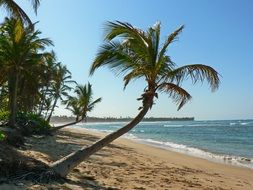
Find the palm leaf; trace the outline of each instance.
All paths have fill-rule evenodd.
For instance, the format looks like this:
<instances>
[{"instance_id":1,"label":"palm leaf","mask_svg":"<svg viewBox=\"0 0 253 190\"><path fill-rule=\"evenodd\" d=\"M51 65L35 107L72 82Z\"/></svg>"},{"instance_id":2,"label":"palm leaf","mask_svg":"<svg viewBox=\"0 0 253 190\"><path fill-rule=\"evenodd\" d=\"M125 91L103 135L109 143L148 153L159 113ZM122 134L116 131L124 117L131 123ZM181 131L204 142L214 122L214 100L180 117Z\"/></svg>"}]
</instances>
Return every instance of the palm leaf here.
<instances>
[{"instance_id":1,"label":"palm leaf","mask_svg":"<svg viewBox=\"0 0 253 190\"><path fill-rule=\"evenodd\" d=\"M164 54L165 54L168 47L172 42L176 40L177 36L181 33L184 27L184 25L183 25L180 27L171 34L169 36L165 42L159 53L158 60L157 62L160 63L162 58L163 58Z\"/></svg>"},{"instance_id":2,"label":"palm leaf","mask_svg":"<svg viewBox=\"0 0 253 190\"><path fill-rule=\"evenodd\" d=\"M217 89L218 89L220 81L218 72L211 67L206 65L199 64L196 64L192 65L188 65L180 67L171 72L168 73L167 77L173 81L174 81L179 84L180 83L184 80L190 77L192 81L194 84L199 81L203 82L206 78L206 80L210 86L212 91L214 91Z\"/></svg>"},{"instance_id":3,"label":"palm leaf","mask_svg":"<svg viewBox=\"0 0 253 190\"><path fill-rule=\"evenodd\" d=\"M190 94L185 90L177 85L176 85L172 83L163 83L157 87L157 90L161 92L164 92L170 95L168 96L173 99L173 100L178 106L178 110L179 110L192 98Z\"/></svg>"},{"instance_id":4,"label":"palm leaf","mask_svg":"<svg viewBox=\"0 0 253 190\"><path fill-rule=\"evenodd\" d=\"M102 101L102 98L99 98L97 99L88 105L88 111L92 111L92 110L96 104Z\"/></svg>"}]
</instances>

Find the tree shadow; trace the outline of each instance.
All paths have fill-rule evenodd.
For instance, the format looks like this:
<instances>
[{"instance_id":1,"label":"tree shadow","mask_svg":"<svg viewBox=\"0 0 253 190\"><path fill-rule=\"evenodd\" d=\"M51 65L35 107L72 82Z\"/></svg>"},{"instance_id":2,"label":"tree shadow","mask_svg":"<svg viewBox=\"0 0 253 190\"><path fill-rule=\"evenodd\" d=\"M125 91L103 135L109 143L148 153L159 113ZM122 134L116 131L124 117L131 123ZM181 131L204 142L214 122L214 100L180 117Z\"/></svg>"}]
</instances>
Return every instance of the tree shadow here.
<instances>
[{"instance_id":1,"label":"tree shadow","mask_svg":"<svg viewBox=\"0 0 253 190\"><path fill-rule=\"evenodd\" d=\"M84 146L88 146L94 143L100 139L100 138L97 137L89 134L82 133L82 134L74 132L66 131L59 131L53 136L34 136L32 137L27 139L28 150L29 149L33 151L39 152L48 156L48 160L51 160L51 162L58 160L60 158L80 149L80 148ZM127 147L124 147L113 144L109 144L108 146L94 154L94 156L102 156L100 157L110 156L110 154L108 150L107 152L108 147L110 149L116 149L123 150L132 151L132 149Z\"/></svg>"},{"instance_id":2,"label":"tree shadow","mask_svg":"<svg viewBox=\"0 0 253 190\"><path fill-rule=\"evenodd\" d=\"M79 149L84 146L92 144L101 138L88 134L75 132L72 131L60 130L53 136L40 136L36 135L26 139L25 147L26 151L23 152L29 152L29 155L23 155L23 157L27 157L27 159L33 159L36 164L41 166L43 165L45 170L50 168L47 166L51 163ZM57 180L56 178L54 181L54 185L59 186L63 189L74 189L80 187L84 189L107 189L116 190L118 188L112 187L106 187L100 184L96 180L96 176L88 173L77 172L79 171L75 169L69 174L66 179ZM129 152L133 151L131 148L119 146L114 144L110 144L105 148L101 150L89 158L83 165L85 167L92 163L94 164L93 167L99 167L101 164L105 166L114 166L120 167L126 164L119 161L119 162L104 163L102 159L106 157L112 156L111 152L107 150L112 149L125 150ZM47 180L43 185L50 189L52 186L52 184L47 184ZM89 171L86 167L84 171ZM33 180L27 179L31 181Z\"/></svg>"},{"instance_id":3,"label":"tree shadow","mask_svg":"<svg viewBox=\"0 0 253 190\"><path fill-rule=\"evenodd\" d=\"M95 178L91 176L87 175L82 175L75 179L75 180L67 178L62 178L58 176L51 172L48 164L33 157L22 153L26 152L3 143L0 143L0 187L4 184L10 185L12 189L13 185L18 187L18 184L23 184L23 186L27 186L29 188L34 185L37 187L45 187L48 189L69 189L68 185L69 186L74 188L79 187L83 189L92 189L96 190L100 189L109 190L115 190L118 188L110 187L105 187L97 182ZM32 137L27 139L31 144L33 140L46 141L45 138ZM38 152L44 150L45 153L49 153L43 149L36 146L31 146L29 150L38 151ZM56 146L59 146L64 143L58 143L55 141ZM32 149L35 147L38 149Z\"/></svg>"}]
</instances>

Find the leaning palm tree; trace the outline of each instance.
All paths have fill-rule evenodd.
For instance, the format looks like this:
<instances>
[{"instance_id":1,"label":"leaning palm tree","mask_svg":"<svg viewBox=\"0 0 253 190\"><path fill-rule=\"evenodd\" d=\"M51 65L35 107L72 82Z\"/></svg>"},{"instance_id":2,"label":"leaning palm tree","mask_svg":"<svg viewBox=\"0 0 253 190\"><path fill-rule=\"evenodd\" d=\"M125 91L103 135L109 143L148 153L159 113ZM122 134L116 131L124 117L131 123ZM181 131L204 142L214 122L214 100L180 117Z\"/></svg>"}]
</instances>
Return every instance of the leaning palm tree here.
<instances>
[{"instance_id":1,"label":"leaning palm tree","mask_svg":"<svg viewBox=\"0 0 253 190\"><path fill-rule=\"evenodd\" d=\"M0 0L0 7L3 6L12 17L18 18L23 22L27 23L31 26L33 27L32 21L31 21L29 17L25 12L15 1L11 0ZM40 4L40 0L31 0L31 3L33 7L35 13L37 14L37 10Z\"/></svg>"},{"instance_id":2,"label":"leaning palm tree","mask_svg":"<svg viewBox=\"0 0 253 190\"><path fill-rule=\"evenodd\" d=\"M181 86L183 80L190 78L194 84L198 81L202 81L207 80L212 90L216 90L219 85L219 75L214 69L209 66L199 64L191 65L186 65L181 67L177 67L166 53L168 47L177 37L179 33L183 30L183 25L171 34L168 37L162 45L160 43L160 22L151 27L146 31L136 28L129 24L116 21L118 22L109 22L106 29L107 33L105 37L106 41L99 51L91 67L90 73L93 74L96 69L105 66L109 67L114 73L119 74L124 73L125 88L132 79L138 79L143 78L146 82L146 86L144 91L138 100L142 101L139 113L131 122L90 146L85 147L59 160L52 164L52 169L61 176L65 176L77 165L102 148L129 131L138 124L152 107L155 98L158 98L158 92L163 92L167 93L169 97L173 99L178 106L178 110L191 99L191 95L184 89Z\"/></svg>"},{"instance_id":3,"label":"leaning palm tree","mask_svg":"<svg viewBox=\"0 0 253 190\"><path fill-rule=\"evenodd\" d=\"M77 97L71 97L71 95L67 101L65 101L68 110L69 109L76 117L76 118L75 122L73 122L59 126L53 128L52 131L55 131L65 127L68 126L76 124L84 120L86 121L87 117L87 113L92 111L97 103L101 102L102 98L98 98L95 100L93 100L93 93L92 86L88 81L88 84L83 86L84 85L77 85L75 91L75 92L77 95Z\"/></svg>"}]
</instances>

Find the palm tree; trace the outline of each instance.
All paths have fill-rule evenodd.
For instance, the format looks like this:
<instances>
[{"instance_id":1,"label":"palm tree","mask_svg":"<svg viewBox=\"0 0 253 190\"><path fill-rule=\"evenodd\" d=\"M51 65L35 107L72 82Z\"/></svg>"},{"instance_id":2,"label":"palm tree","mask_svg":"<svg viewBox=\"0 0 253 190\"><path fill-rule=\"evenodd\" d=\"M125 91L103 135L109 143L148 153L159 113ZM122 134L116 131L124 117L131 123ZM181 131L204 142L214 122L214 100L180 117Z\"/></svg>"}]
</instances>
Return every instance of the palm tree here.
<instances>
[{"instance_id":1,"label":"palm tree","mask_svg":"<svg viewBox=\"0 0 253 190\"><path fill-rule=\"evenodd\" d=\"M12 17L18 18L23 22L27 23L31 26L33 27L32 21L30 19L23 9L14 1L12 0L0 0L0 6L6 7L5 8L9 14L10 13ZM40 4L40 0L31 0L31 3L36 14L37 14L37 10Z\"/></svg>"},{"instance_id":2,"label":"palm tree","mask_svg":"<svg viewBox=\"0 0 253 190\"><path fill-rule=\"evenodd\" d=\"M39 38L41 31L35 31L29 27L25 27L20 20L12 18L10 19L7 18L4 23L0 27L0 58L1 62L0 65L7 77L6 78L8 81L9 103L10 115L10 119L9 123L11 126L15 126L15 122L17 110L17 102L18 88L21 76L27 71L35 64L39 64L44 57L44 53L42 53L46 46L53 44L49 39L45 38Z\"/></svg>"},{"instance_id":3,"label":"palm tree","mask_svg":"<svg viewBox=\"0 0 253 190\"><path fill-rule=\"evenodd\" d=\"M58 99L63 100L63 96L68 96L68 93L66 93L72 89L69 85L69 84L73 83L77 83L74 81L69 79L72 79L70 71L68 70L66 66L59 64L56 70L55 76L52 82L52 89L51 87L52 96L54 100L50 113L47 119L48 123L50 121L51 117L56 106Z\"/></svg>"},{"instance_id":4,"label":"palm tree","mask_svg":"<svg viewBox=\"0 0 253 190\"><path fill-rule=\"evenodd\" d=\"M41 116L42 116L42 113L45 112L44 115L46 119L47 114L52 107L51 104L52 101L53 89L49 87L54 83L56 76L58 72L58 68L60 64L60 63L56 61L56 55L54 51L52 51L48 54L50 55L46 57L44 67L39 74L41 75L40 80L37 82L40 84L39 93L40 98L39 105L37 108L36 112Z\"/></svg>"},{"instance_id":5,"label":"palm tree","mask_svg":"<svg viewBox=\"0 0 253 190\"><path fill-rule=\"evenodd\" d=\"M102 98L97 98L97 99L93 101L93 93L92 86L88 81L88 84L83 86L84 85L77 85L76 89L75 90L76 95L77 93L78 104L80 108L81 114L79 115L81 118L83 120L87 118L87 112L91 112L94 108L97 103L101 102Z\"/></svg>"},{"instance_id":6,"label":"palm tree","mask_svg":"<svg viewBox=\"0 0 253 190\"><path fill-rule=\"evenodd\" d=\"M142 101L139 113L131 122L88 147L85 147L57 161L51 165L52 169L61 176L66 176L73 168L93 154L116 139L129 131L141 121L150 108L151 109L155 98L158 98L158 92L164 92L177 103L179 109L188 102L191 98L190 94L184 89L181 86L183 80L190 78L194 84L198 81L207 80L212 90L216 90L219 85L219 75L214 69L209 66L197 64L193 65L186 65L181 67L177 67L166 53L168 47L177 37L179 33L183 30L183 26L182 26L169 35L165 41L164 44L160 45L160 22L151 27L146 31L136 28L129 24L116 21L118 22L109 22L106 29L106 41L99 51L91 67L90 73L93 74L96 69L104 66L108 67L117 74L125 74L124 78L125 86L134 79L142 78L146 81L146 85L144 92L138 100Z\"/></svg>"},{"instance_id":7,"label":"palm tree","mask_svg":"<svg viewBox=\"0 0 253 190\"><path fill-rule=\"evenodd\" d=\"M81 113L82 111L78 101L78 98L77 97L73 97L71 96L63 103L68 105L66 107L76 118L74 124L75 122L75 124L80 121L80 115L83 113Z\"/></svg>"},{"instance_id":8,"label":"palm tree","mask_svg":"<svg viewBox=\"0 0 253 190\"><path fill-rule=\"evenodd\" d=\"M46 84L45 80L46 81L51 78L50 73L48 73L48 68L49 70L46 60L49 59L47 58L52 56L51 53L45 53L45 56L40 59L39 62L29 65L29 69L27 69L23 70L22 74L20 77L20 81L18 89L18 102L19 110L23 112L39 112L37 111L39 108L41 103L43 105L41 100L43 96L42 94L42 90L41 90Z\"/></svg>"},{"instance_id":9,"label":"palm tree","mask_svg":"<svg viewBox=\"0 0 253 190\"><path fill-rule=\"evenodd\" d=\"M84 85L77 85L75 91L75 92L77 95L77 97L71 97L71 95L67 101L65 101L68 110L69 109L76 117L76 121L71 123L65 124L61 126L54 127L52 130L54 131L58 130L67 126L73 125L87 119L87 113L92 111L97 103L101 102L102 98L98 98L95 100L93 100L93 93L92 86L88 81L88 84L83 86Z\"/></svg>"}]
</instances>

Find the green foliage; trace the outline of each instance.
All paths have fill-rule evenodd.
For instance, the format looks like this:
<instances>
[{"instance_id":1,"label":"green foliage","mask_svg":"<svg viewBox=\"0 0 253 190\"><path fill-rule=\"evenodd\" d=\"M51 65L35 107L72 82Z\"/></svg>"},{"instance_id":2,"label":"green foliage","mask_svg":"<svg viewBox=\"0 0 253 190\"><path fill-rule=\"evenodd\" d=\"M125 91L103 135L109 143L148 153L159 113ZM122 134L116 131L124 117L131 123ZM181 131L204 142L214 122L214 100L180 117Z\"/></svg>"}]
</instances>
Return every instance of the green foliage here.
<instances>
[{"instance_id":1,"label":"green foliage","mask_svg":"<svg viewBox=\"0 0 253 190\"><path fill-rule=\"evenodd\" d=\"M49 130L51 127L49 123L39 115L38 114L30 113L18 113L17 118L17 124L22 127L21 132L22 130L24 134L45 134L49 132Z\"/></svg>"},{"instance_id":2,"label":"green foliage","mask_svg":"<svg viewBox=\"0 0 253 190\"><path fill-rule=\"evenodd\" d=\"M5 136L3 132L1 130L0 132L0 141L4 140Z\"/></svg>"},{"instance_id":3,"label":"green foliage","mask_svg":"<svg viewBox=\"0 0 253 190\"><path fill-rule=\"evenodd\" d=\"M76 117L76 120L79 120L80 116L82 120L87 118L87 112L91 112L94 108L97 103L101 102L102 98L99 98L95 100L93 98L93 93L92 86L88 81L88 84L83 86L84 85L77 85L75 91L77 97L73 97L69 96L69 99L63 102L68 106L66 108L70 110Z\"/></svg>"},{"instance_id":4,"label":"green foliage","mask_svg":"<svg viewBox=\"0 0 253 190\"><path fill-rule=\"evenodd\" d=\"M7 123L9 115L9 112L7 111L0 111L0 124L2 124Z\"/></svg>"},{"instance_id":5,"label":"green foliage","mask_svg":"<svg viewBox=\"0 0 253 190\"><path fill-rule=\"evenodd\" d=\"M8 13L13 17L16 17L22 20L22 22L24 22L28 24L32 27L33 25L31 20L27 14L18 3L12 0L0 0L0 7L3 6ZM31 3L34 11L37 15L37 10L40 4L40 0L32 0L30 1Z\"/></svg>"},{"instance_id":6,"label":"green foliage","mask_svg":"<svg viewBox=\"0 0 253 190\"><path fill-rule=\"evenodd\" d=\"M1 111L0 109L0 125L4 125L8 122L9 112L5 111ZM6 136L3 131L0 130L0 141L3 141L6 137Z\"/></svg>"},{"instance_id":7,"label":"green foliage","mask_svg":"<svg viewBox=\"0 0 253 190\"><path fill-rule=\"evenodd\" d=\"M22 133L23 135L38 134L44 134L48 133L51 127L49 123L43 118L40 115L32 113L27 113L21 112L17 114L16 122L19 129ZM0 111L0 124L3 125L7 125L9 117L9 112L7 111ZM3 132L0 131L0 140L4 138L5 137L3 133Z\"/></svg>"},{"instance_id":8,"label":"green foliage","mask_svg":"<svg viewBox=\"0 0 253 190\"><path fill-rule=\"evenodd\" d=\"M169 45L178 38L184 27L183 25L177 29L167 37L163 43L160 40L161 23L157 22L154 26L150 27L145 31L141 29L133 27L131 24L118 21L107 23L105 41L100 48L94 61L90 69L90 73L92 76L96 69L106 66L118 75L122 74L124 77L124 89L133 80L143 78L147 83L144 92L138 100L142 100L143 107L147 106L152 107L153 103L153 97L158 98L158 92L165 93L178 105L178 111L184 105L191 100L191 95L184 89L181 87L183 80L191 79L193 84L199 81L202 82L206 79L212 90L217 90L220 82L218 72L211 67L206 65L198 64L187 65L179 67L173 62L167 52ZM147 103L147 97L151 97L152 101L149 105Z\"/></svg>"}]
</instances>

